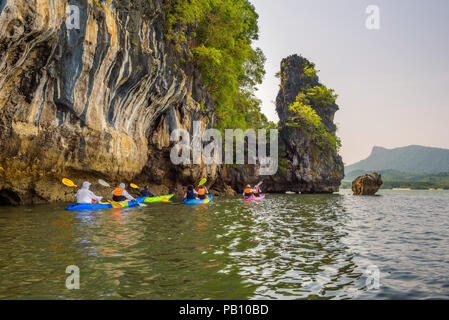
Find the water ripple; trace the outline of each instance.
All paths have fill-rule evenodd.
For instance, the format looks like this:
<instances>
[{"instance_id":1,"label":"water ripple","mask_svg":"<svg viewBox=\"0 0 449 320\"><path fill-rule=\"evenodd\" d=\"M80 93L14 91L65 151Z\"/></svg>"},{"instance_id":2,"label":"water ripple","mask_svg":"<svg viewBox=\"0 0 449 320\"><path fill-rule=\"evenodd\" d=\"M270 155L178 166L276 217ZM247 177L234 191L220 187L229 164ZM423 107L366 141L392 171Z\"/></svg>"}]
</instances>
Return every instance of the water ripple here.
<instances>
[{"instance_id":1,"label":"water ripple","mask_svg":"<svg viewBox=\"0 0 449 320\"><path fill-rule=\"evenodd\" d=\"M65 212L60 205L13 208L0 207L0 299L356 299L424 299L449 297L449 243L447 232L449 225L449 193L442 191L381 191L378 197L355 197L347 192L336 195L268 195L264 201L247 203L239 199L221 199L208 206L191 207L178 204L156 204L143 208L118 209L93 212ZM69 291L65 287L67 265L77 265L81 271L81 290ZM370 266L376 266L380 272L380 288L376 290L369 286L366 270Z\"/></svg>"}]
</instances>

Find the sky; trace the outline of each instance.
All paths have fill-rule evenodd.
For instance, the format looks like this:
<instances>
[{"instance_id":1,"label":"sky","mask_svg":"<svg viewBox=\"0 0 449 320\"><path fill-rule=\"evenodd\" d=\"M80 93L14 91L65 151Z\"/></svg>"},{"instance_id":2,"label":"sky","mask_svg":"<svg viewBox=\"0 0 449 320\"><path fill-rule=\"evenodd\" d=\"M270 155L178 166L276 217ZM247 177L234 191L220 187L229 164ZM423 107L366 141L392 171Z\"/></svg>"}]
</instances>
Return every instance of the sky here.
<instances>
[{"instance_id":1,"label":"sky","mask_svg":"<svg viewBox=\"0 0 449 320\"><path fill-rule=\"evenodd\" d=\"M319 73L321 83L334 90L338 95L337 103L340 108L335 117L338 128L337 134L342 140L341 154L345 164L352 164L369 156L374 145L390 148L414 145L449 148L449 0L369 0L251 0L259 16L260 38L254 45L263 50L267 58L265 79L256 94L262 101L262 110L270 120L278 121L274 103L279 89L279 79L275 78L275 73L279 71L281 59L293 54L300 54L315 63ZM369 30L365 24L370 15L365 11L370 4L379 7L379 30Z\"/></svg>"}]
</instances>

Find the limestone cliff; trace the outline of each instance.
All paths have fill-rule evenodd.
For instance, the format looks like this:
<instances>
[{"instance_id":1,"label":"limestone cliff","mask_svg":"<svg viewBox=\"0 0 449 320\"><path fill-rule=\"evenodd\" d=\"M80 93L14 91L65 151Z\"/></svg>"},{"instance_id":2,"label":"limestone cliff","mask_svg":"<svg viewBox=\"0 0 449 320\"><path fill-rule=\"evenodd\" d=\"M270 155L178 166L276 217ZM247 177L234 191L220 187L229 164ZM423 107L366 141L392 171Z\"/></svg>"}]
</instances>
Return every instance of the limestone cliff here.
<instances>
[{"instance_id":1,"label":"limestone cliff","mask_svg":"<svg viewBox=\"0 0 449 320\"><path fill-rule=\"evenodd\" d=\"M292 191L306 193L330 193L338 191L341 181L344 176L344 168L342 159L335 150L328 148L323 149L318 146L315 137L310 135L303 127L292 127L287 125L292 112L288 107L294 102L299 93L304 91L305 86L321 86L317 76L309 77L305 75L307 66L311 63L306 59L297 55L293 55L281 60L281 85L276 101L276 109L281 123L280 140L281 157L280 174L274 178L271 186L274 191ZM311 105L321 119L327 131L334 135L337 126L333 123L335 112L339 109L336 103L328 105Z\"/></svg>"},{"instance_id":2,"label":"limestone cliff","mask_svg":"<svg viewBox=\"0 0 449 320\"><path fill-rule=\"evenodd\" d=\"M190 129L193 120L210 123L213 116L213 105L207 91L203 89L194 66L188 63L183 50L174 50L163 38L164 17L163 0L112 1L104 2L88 0L50 1L2 0L0 8L0 144L0 202L17 204L65 200L73 200L73 191L62 187L60 181L63 176L79 181L102 178L112 182L135 179L143 170L158 183L174 179L189 180L207 174L213 177L217 167L202 167L174 172L162 165L169 145L169 131L178 128ZM75 28L67 22L70 15L69 4L79 9L79 27Z\"/></svg>"},{"instance_id":3,"label":"limestone cliff","mask_svg":"<svg viewBox=\"0 0 449 320\"><path fill-rule=\"evenodd\" d=\"M120 0L106 1L84 0L52 1L2 0L0 6L0 178L0 204L26 204L59 201L73 201L74 190L62 186L61 179L65 177L80 183L86 179L94 182L100 178L113 184L121 181L141 184L149 182L155 193L182 192L181 186L207 177L210 189L232 193L230 186L239 191L245 184L265 179L264 191L332 192L337 190L343 174L342 160L335 152L325 151L317 152L312 138L300 128L283 127L288 118L288 106L302 89L301 75L304 71L302 58L293 56L283 60L282 88L277 100L277 108L281 121L281 156L285 163L277 175L270 177L259 177L256 169L235 170L216 165L173 165L169 159L171 149L170 134L174 129L185 129L193 134L193 121L201 121L204 129L215 124L214 103L201 81L200 73L190 58L185 44L175 45L165 39L166 0ZM338 106L328 108L315 107L329 131L335 131L333 116ZM112 191L94 185L94 191L107 196ZM79 22L71 16L79 10Z\"/></svg>"}]
</instances>

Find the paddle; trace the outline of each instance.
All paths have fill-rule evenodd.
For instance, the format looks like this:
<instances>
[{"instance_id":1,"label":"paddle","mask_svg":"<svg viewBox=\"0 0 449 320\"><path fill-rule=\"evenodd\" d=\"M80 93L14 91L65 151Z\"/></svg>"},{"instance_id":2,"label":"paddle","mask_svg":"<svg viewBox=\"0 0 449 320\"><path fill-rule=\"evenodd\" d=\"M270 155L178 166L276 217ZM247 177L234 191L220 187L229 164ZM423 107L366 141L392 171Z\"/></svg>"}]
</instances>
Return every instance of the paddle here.
<instances>
[{"instance_id":1,"label":"paddle","mask_svg":"<svg viewBox=\"0 0 449 320\"><path fill-rule=\"evenodd\" d=\"M63 180L62 178L62 183L67 186L70 187L76 187L78 186L74 184L73 181L70 180L66 178L64 178Z\"/></svg>"},{"instance_id":2,"label":"paddle","mask_svg":"<svg viewBox=\"0 0 449 320\"><path fill-rule=\"evenodd\" d=\"M207 182L207 179L205 178L203 179L199 182L198 187L199 187L203 185Z\"/></svg>"},{"instance_id":3,"label":"paddle","mask_svg":"<svg viewBox=\"0 0 449 320\"><path fill-rule=\"evenodd\" d=\"M99 179L98 182L100 185L111 188L111 187L108 183L101 179Z\"/></svg>"},{"instance_id":4,"label":"paddle","mask_svg":"<svg viewBox=\"0 0 449 320\"><path fill-rule=\"evenodd\" d=\"M121 208L124 206L120 203L115 201L109 200L108 199L108 203L109 203L116 207ZM100 180L99 178L98 183L101 185L105 187L111 188L111 187L108 183L101 179Z\"/></svg>"},{"instance_id":5,"label":"paddle","mask_svg":"<svg viewBox=\"0 0 449 320\"><path fill-rule=\"evenodd\" d=\"M123 204L120 203L115 201L109 200L107 202L116 207L121 208L123 207Z\"/></svg>"}]
</instances>

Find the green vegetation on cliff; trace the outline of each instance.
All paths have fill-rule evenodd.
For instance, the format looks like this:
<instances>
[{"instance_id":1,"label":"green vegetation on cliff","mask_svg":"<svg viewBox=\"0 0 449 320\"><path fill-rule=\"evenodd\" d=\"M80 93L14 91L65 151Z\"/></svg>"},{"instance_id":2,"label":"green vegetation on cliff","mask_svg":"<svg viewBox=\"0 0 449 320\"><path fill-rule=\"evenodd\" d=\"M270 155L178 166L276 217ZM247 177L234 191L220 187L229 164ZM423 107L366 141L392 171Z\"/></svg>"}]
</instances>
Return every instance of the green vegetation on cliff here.
<instances>
[{"instance_id":1,"label":"green vegetation on cliff","mask_svg":"<svg viewBox=\"0 0 449 320\"><path fill-rule=\"evenodd\" d=\"M259 30L257 23L258 16L253 5L245 0L172 0L167 2L167 28L166 37L176 43L179 49L181 44L187 45L191 59L195 62L201 72L202 79L214 99L219 128L238 128L245 129L249 127L255 128L269 125L267 119L260 111L260 101L253 95L257 84L261 83L265 74L264 65L266 59L262 51L252 47L252 41L258 39Z\"/></svg>"},{"instance_id":2,"label":"green vegetation on cliff","mask_svg":"<svg viewBox=\"0 0 449 320\"><path fill-rule=\"evenodd\" d=\"M297 127L301 127L312 136L317 146L322 149L330 149L337 153L341 145L340 139L336 136L335 132L329 132L329 131L322 121L321 117L315 111L314 107L326 107L334 104L337 96L335 94L333 90L327 88L323 85L318 85L305 89L304 92L299 93L294 103L290 105L289 109L293 115L289 119L287 126Z\"/></svg>"},{"instance_id":3,"label":"green vegetation on cliff","mask_svg":"<svg viewBox=\"0 0 449 320\"><path fill-rule=\"evenodd\" d=\"M288 81L289 76L288 72L299 72L299 81L295 77L296 87L298 91L295 101L288 106L288 118L285 124L288 127L297 127L303 129L311 139L317 150L325 151L330 150L337 154L341 146L341 141L336 135L334 127L323 121L321 114L329 114L329 110L333 115L332 109L338 110L336 103L337 96L333 90L328 88L319 82L319 78L314 63L301 56L297 57L297 65L293 67L284 60L281 65L281 71L275 75L281 80L280 88L283 95L287 94L291 96L292 89L283 88Z\"/></svg>"}]
</instances>

